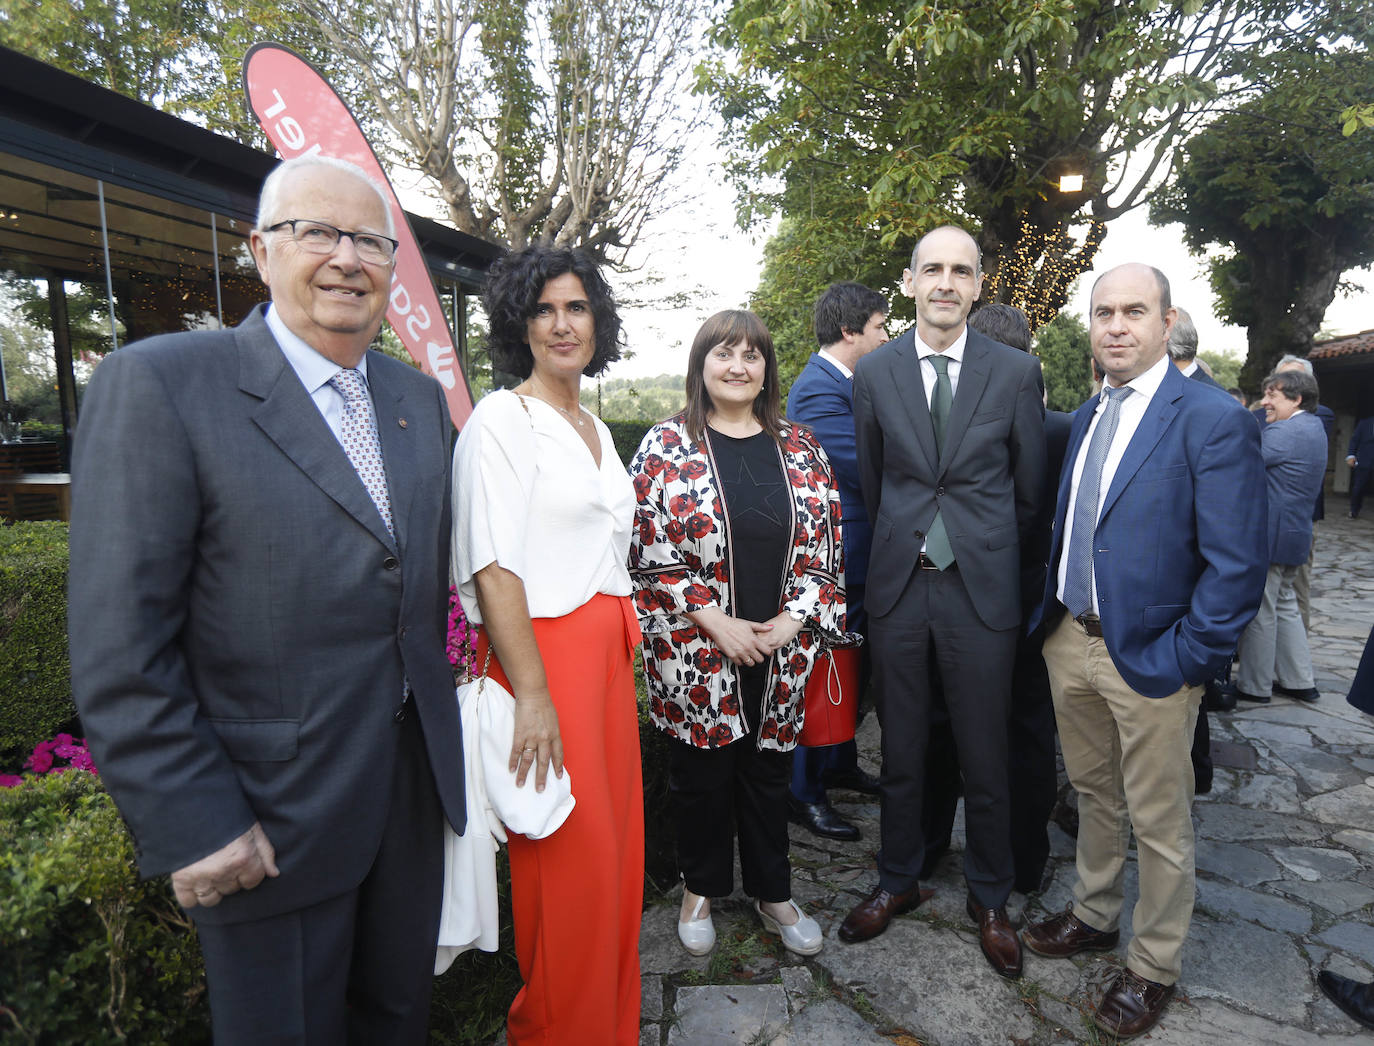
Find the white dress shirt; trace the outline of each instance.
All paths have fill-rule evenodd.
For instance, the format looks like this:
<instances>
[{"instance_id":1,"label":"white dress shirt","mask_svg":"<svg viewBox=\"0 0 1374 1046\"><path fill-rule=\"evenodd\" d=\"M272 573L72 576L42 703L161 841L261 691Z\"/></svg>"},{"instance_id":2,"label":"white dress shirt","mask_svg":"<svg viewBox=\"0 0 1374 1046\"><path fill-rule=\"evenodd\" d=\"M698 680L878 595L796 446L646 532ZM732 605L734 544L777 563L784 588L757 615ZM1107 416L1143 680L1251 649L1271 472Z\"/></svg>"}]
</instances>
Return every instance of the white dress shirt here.
<instances>
[{"instance_id":1,"label":"white dress shirt","mask_svg":"<svg viewBox=\"0 0 1374 1046\"><path fill-rule=\"evenodd\" d=\"M938 353L925 342L917 332L914 336L914 341L921 364L921 371L927 406L929 407L938 377L936 370L929 358L935 355L942 355L950 361L947 370L951 385L951 396L957 394L958 383L962 365L962 358L966 347L968 329L966 324L956 339L943 353Z\"/></svg>"},{"instance_id":2,"label":"white dress shirt","mask_svg":"<svg viewBox=\"0 0 1374 1046\"><path fill-rule=\"evenodd\" d=\"M1161 385L1172 362L1166 354L1161 360L1126 384L1134 391L1121 402L1117 427L1106 455L1099 490L1103 499L1110 489L1116 471L1154 395ZM1092 434L1101 418L1107 398L1104 390L1099 395L1097 407L1074 462L1069 497L1065 515L1064 533L1057 570L1056 595L1063 602L1069 548L1073 535L1073 525L1078 488ZM1092 586L1092 614L1099 614L1095 575ZM1100 516L1100 504L1094 518Z\"/></svg>"},{"instance_id":3,"label":"white dress shirt","mask_svg":"<svg viewBox=\"0 0 1374 1046\"><path fill-rule=\"evenodd\" d=\"M818 355L837 369L847 379L852 381L853 377L853 371L837 358L824 349L818 349Z\"/></svg>"},{"instance_id":4,"label":"white dress shirt","mask_svg":"<svg viewBox=\"0 0 1374 1046\"><path fill-rule=\"evenodd\" d=\"M335 437L342 445L342 422L345 403L343 395L328 382L343 369L338 364L328 359L288 329L275 310L275 304L267 309L265 320L284 355L329 426ZM365 352L356 369L367 382L366 353Z\"/></svg>"}]
</instances>

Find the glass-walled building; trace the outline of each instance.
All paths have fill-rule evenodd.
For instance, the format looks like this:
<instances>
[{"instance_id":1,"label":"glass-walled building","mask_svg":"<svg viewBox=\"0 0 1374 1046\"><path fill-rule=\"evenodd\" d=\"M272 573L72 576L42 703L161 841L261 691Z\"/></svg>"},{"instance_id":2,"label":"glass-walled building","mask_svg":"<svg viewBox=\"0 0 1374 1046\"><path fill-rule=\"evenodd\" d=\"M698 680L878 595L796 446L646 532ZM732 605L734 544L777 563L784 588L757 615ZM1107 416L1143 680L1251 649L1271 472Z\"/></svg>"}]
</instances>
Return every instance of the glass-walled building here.
<instances>
[{"instance_id":1,"label":"glass-walled building","mask_svg":"<svg viewBox=\"0 0 1374 1046\"><path fill-rule=\"evenodd\" d=\"M85 378L99 356L139 338L158 333L236 324L265 294L247 247L259 188L275 158L0 47L0 350L0 423L25 415L46 425L24 425L25 443L45 443L40 470L65 470ZM470 373L466 301L501 248L414 215L411 222L444 301L465 373ZM0 424L0 439L14 440L14 426ZM19 450L0 451L0 471Z\"/></svg>"}]
</instances>

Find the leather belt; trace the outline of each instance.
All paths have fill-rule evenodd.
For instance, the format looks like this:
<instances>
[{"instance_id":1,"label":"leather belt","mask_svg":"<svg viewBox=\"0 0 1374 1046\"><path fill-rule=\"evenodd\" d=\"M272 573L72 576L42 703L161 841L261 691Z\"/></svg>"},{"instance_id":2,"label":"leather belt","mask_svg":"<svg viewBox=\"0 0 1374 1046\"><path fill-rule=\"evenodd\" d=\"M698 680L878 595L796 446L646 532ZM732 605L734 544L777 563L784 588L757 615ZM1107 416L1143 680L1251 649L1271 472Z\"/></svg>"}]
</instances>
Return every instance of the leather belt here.
<instances>
[{"instance_id":1,"label":"leather belt","mask_svg":"<svg viewBox=\"0 0 1374 1046\"><path fill-rule=\"evenodd\" d=\"M941 569L923 552L918 555L918 568L922 570L937 571ZM957 563L953 563L945 569L947 573L957 571Z\"/></svg>"},{"instance_id":2,"label":"leather belt","mask_svg":"<svg viewBox=\"0 0 1374 1046\"><path fill-rule=\"evenodd\" d=\"M1086 634L1091 637L1103 638L1103 634L1101 620L1099 616L1091 613L1084 613L1075 619L1083 628Z\"/></svg>"}]
</instances>

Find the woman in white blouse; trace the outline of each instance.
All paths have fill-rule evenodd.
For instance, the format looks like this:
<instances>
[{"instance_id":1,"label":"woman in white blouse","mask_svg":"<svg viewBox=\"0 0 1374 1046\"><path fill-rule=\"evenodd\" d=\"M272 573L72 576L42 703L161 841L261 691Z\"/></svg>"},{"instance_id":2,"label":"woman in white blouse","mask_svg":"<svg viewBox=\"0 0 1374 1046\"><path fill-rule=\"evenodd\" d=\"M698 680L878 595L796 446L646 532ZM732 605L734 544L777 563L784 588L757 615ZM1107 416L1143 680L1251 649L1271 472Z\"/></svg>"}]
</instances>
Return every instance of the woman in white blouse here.
<instances>
[{"instance_id":1,"label":"woman in white blouse","mask_svg":"<svg viewBox=\"0 0 1374 1046\"><path fill-rule=\"evenodd\" d=\"M512 390L495 391L478 403L460 436L454 458L453 572L466 615L481 628L478 660L493 646L490 675L506 684L517 700L510 764L520 783L532 772L541 791L548 774L572 770L575 807L564 826L537 842L511 833L509 843L516 951L525 985L512 1003L506 1032L509 1044L630 1043L639 1042L639 936L644 850L638 731L631 657L640 639L626 564L636 496L604 423L579 406L580 378L597 374L619 357L620 322L609 287L591 259L578 250L530 246L493 264L484 293L493 368L525 379Z\"/></svg>"}]
</instances>

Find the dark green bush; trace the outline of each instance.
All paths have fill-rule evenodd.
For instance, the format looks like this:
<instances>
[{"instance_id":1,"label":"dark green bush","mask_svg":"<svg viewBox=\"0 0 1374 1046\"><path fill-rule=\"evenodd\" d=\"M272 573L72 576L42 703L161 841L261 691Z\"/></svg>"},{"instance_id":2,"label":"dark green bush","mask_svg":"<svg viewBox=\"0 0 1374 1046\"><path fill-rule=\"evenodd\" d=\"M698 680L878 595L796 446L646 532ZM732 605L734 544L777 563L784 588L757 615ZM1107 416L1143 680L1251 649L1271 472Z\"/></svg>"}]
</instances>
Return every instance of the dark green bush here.
<instances>
[{"instance_id":1,"label":"dark green bush","mask_svg":"<svg viewBox=\"0 0 1374 1046\"><path fill-rule=\"evenodd\" d=\"M21 423L21 436L26 439L41 439L61 441L64 439L64 430L61 425L32 420L26 420Z\"/></svg>"},{"instance_id":2,"label":"dark green bush","mask_svg":"<svg viewBox=\"0 0 1374 1046\"><path fill-rule=\"evenodd\" d=\"M73 721L76 713L72 700L66 630L67 525L60 522L22 522L0 527L0 770L14 769L37 743L49 739Z\"/></svg>"},{"instance_id":3,"label":"dark green bush","mask_svg":"<svg viewBox=\"0 0 1374 1046\"><path fill-rule=\"evenodd\" d=\"M621 461L628 467L645 434L654 423L639 420L621 421L607 420L603 419L612 436L617 454Z\"/></svg>"},{"instance_id":4,"label":"dark green bush","mask_svg":"<svg viewBox=\"0 0 1374 1046\"><path fill-rule=\"evenodd\" d=\"M122 1043L194 1045L209 1040L201 958L193 928L173 899L166 881L139 882L133 865L132 841L113 803L95 776L79 770L28 779L21 786L0 789L0 941L4 942L0 973L0 1041L80 1046Z\"/></svg>"}]
</instances>

